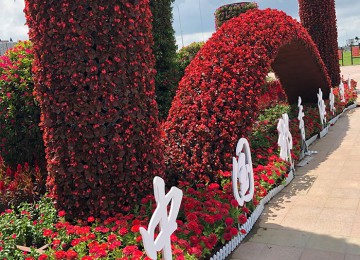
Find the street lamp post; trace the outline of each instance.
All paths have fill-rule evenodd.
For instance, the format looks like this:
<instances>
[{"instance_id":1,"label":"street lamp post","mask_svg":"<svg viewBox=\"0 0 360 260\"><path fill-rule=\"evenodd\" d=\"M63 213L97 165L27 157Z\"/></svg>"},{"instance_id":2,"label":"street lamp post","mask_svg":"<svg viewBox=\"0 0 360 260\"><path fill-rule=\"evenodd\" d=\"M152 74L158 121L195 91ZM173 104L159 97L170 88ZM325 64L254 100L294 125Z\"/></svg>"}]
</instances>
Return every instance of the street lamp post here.
<instances>
[{"instance_id":1,"label":"street lamp post","mask_svg":"<svg viewBox=\"0 0 360 260\"><path fill-rule=\"evenodd\" d=\"M174 3L177 8L178 12L179 22L180 26L180 30L182 45L182 47L184 47L183 34L182 29L182 25L181 20L180 11L179 7L177 3Z\"/></svg>"},{"instance_id":2,"label":"street lamp post","mask_svg":"<svg viewBox=\"0 0 360 260\"><path fill-rule=\"evenodd\" d=\"M203 24L202 15L201 6L201 2L200 1L202 0L197 1L199 2L199 6L200 18L201 24L202 36L204 42L205 40L204 35Z\"/></svg>"}]
</instances>

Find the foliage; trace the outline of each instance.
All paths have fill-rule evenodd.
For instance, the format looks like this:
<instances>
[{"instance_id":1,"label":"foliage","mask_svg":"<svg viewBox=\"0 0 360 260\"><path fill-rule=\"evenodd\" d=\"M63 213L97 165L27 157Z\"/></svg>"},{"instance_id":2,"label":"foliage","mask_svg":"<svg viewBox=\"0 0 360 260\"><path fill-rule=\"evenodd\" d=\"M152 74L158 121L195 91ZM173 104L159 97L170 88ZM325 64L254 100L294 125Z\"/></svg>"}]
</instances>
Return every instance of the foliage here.
<instances>
[{"instance_id":1,"label":"foliage","mask_svg":"<svg viewBox=\"0 0 360 260\"><path fill-rule=\"evenodd\" d=\"M33 59L32 44L28 41L18 43L14 48L8 50L4 56L0 57L0 129L0 153L8 166L15 168L19 164L29 163L31 166L38 165L43 169L45 168L45 155L42 134L38 126L40 121L40 109L33 96L34 85L31 72Z\"/></svg>"},{"instance_id":2,"label":"foliage","mask_svg":"<svg viewBox=\"0 0 360 260\"><path fill-rule=\"evenodd\" d=\"M46 241L46 237L43 237L44 229L52 226L57 220L56 211L52 200L44 196L39 202L35 204L23 203L15 209L8 209L0 215L0 255L1 259L27 259L23 252L16 249L16 245L25 245L37 248L42 247ZM32 251L31 255L36 256L40 255Z\"/></svg>"},{"instance_id":3,"label":"foliage","mask_svg":"<svg viewBox=\"0 0 360 260\"><path fill-rule=\"evenodd\" d=\"M168 119L164 124L165 135L164 142L166 146L165 153L165 159L167 166L167 175L169 180L183 179L190 181L215 182L218 170L231 170L231 157L237 141L240 137L247 136L257 116L258 108L258 97L264 84L272 62L276 58L277 50L297 39L303 43L308 51L315 57L320 68L325 75L326 71L314 44L305 29L292 18L280 11L267 9L268 10L252 10L229 21L220 28L207 42L201 49L187 68L171 107Z\"/></svg>"},{"instance_id":4,"label":"foliage","mask_svg":"<svg viewBox=\"0 0 360 260\"><path fill-rule=\"evenodd\" d=\"M177 48L174 33L175 33L172 24L173 19L171 3L175 0L150 0L150 8L153 16L152 23L152 33L154 40L154 44L152 48L156 60L155 67L157 73L155 77L156 98L159 108L159 116L161 119L165 119L168 113L178 82L178 74L176 64L176 52Z\"/></svg>"},{"instance_id":5,"label":"foliage","mask_svg":"<svg viewBox=\"0 0 360 260\"><path fill-rule=\"evenodd\" d=\"M204 42L194 42L189 45L182 48L177 52L177 64L179 72L179 77L180 79L184 76L185 70L190 63L202 47L204 44Z\"/></svg>"},{"instance_id":6,"label":"foliage","mask_svg":"<svg viewBox=\"0 0 360 260\"><path fill-rule=\"evenodd\" d=\"M218 8L215 12L215 25L216 29L220 28L224 22L228 21L232 18L236 17L245 12L252 9L257 9L258 7L257 3L253 2L242 2L238 3L235 3L224 5Z\"/></svg>"},{"instance_id":7,"label":"foliage","mask_svg":"<svg viewBox=\"0 0 360 260\"><path fill-rule=\"evenodd\" d=\"M163 176L163 159L157 108L154 83L154 59L151 48L153 41L151 34L151 15L148 1L112 1L108 0L94 1L57 1L27 0L25 10L30 38L34 43L34 55L35 91L42 111L41 122L44 133L44 140L49 174L48 185L52 196L57 198L57 207L66 210L68 218L85 218L90 215L104 218L115 213L126 211L143 196L152 191L152 179L154 175Z\"/></svg>"},{"instance_id":8,"label":"foliage","mask_svg":"<svg viewBox=\"0 0 360 260\"><path fill-rule=\"evenodd\" d=\"M42 175L40 168L36 166L33 170L27 162L23 166L18 164L15 171L9 167L5 166L5 163L2 157L0 155L0 211L1 211L12 206L16 206L25 201L29 202L33 202L39 199L41 194L42 196L45 192L45 180Z\"/></svg>"},{"instance_id":9,"label":"foliage","mask_svg":"<svg viewBox=\"0 0 360 260\"><path fill-rule=\"evenodd\" d=\"M332 86L338 86L340 82L340 68L338 60L338 50L336 17L335 4L335 0L318 1L306 0L299 0L299 13L301 22L308 31L316 45L324 62L332 82Z\"/></svg>"},{"instance_id":10,"label":"foliage","mask_svg":"<svg viewBox=\"0 0 360 260\"><path fill-rule=\"evenodd\" d=\"M282 114L290 112L290 105L284 104L279 104L269 107L262 112L254 124L251 133L249 137L251 144L250 143L251 149L253 154L256 154L256 158L254 158L253 162L255 166L262 165L267 165L269 158L269 154L275 153L278 149L277 140L278 136L277 127L278 119L281 118Z\"/></svg>"}]
</instances>

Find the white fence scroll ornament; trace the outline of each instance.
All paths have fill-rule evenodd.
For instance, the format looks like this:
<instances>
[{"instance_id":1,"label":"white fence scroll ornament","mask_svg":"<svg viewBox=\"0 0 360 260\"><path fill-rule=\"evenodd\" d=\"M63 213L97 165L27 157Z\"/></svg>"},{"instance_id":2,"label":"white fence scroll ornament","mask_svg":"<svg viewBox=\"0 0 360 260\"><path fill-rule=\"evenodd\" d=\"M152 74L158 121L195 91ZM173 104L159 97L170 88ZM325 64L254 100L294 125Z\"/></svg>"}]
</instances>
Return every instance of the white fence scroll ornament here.
<instances>
[{"instance_id":1,"label":"white fence scroll ornament","mask_svg":"<svg viewBox=\"0 0 360 260\"><path fill-rule=\"evenodd\" d=\"M154 189L154 194L157 206L151 218L147 230L141 226L139 230L142 236L145 251L148 257L152 259L157 259L157 251L162 250L163 259L167 260L171 260L172 258L171 242L170 237L177 228L177 224L176 220L179 210L183 196L183 192L179 189L173 186L165 196L165 184L163 179L156 176L153 181ZM158 224L160 228L160 232L154 241L154 233ZM167 207L172 199L169 215L167 215Z\"/></svg>"},{"instance_id":2,"label":"white fence scroll ornament","mask_svg":"<svg viewBox=\"0 0 360 260\"><path fill-rule=\"evenodd\" d=\"M250 147L248 142L246 138L242 138L237 142L236 153L237 159L233 156L233 167L232 178L233 190L234 196L240 206L243 206L245 202L248 202L252 200L254 195L254 176L252 162Z\"/></svg>"},{"instance_id":3,"label":"white fence scroll ornament","mask_svg":"<svg viewBox=\"0 0 360 260\"><path fill-rule=\"evenodd\" d=\"M289 119L287 114L286 113L282 115L282 118L280 118L278 123L277 128L279 135L278 140L278 144L280 148L280 158L289 162L292 163L291 150L293 146L292 136L289 129Z\"/></svg>"},{"instance_id":4,"label":"white fence scroll ornament","mask_svg":"<svg viewBox=\"0 0 360 260\"><path fill-rule=\"evenodd\" d=\"M302 140L305 142L306 141L305 130L305 126L303 118L305 115L303 111L303 107L301 103L302 103L301 96L300 98L299 96L298 101L299 114L298 112L299 127L300 131Z\"/></svg>"},{"instance_id":5,"label":"white fence scroll ornament","mask_svg":"<svg viewBox=\"0 0 360 260\"><path fill-rule=\"evenodd\" d=\"M319 89L319 93L317 94L318 100L318 105L320 118L321 124L323 125L323 129L326 125L326 107L325 103L323 99L323 94L320 88Z\"/></svg>"},{"instance_id":6,"label":"white fence scroll ornament","mask_svg":"<svg viewBox=\"0 0 360 260\"><path fill-rule=\"evenodd\" d=\"M332 87L330 91L329 98L330 110L333 116L334 114L335 116L335 110L336 112L335 105L335 97L333 93L333 89Z\"/></svg>"},{"instance_id":7,"label":"white fence scroll ornament","mask_svg":"<svg viewBox=\"0 0 360 260\"><path fill-rule=\"evenodd\" d=\"M341 102L345 102L345 94L344 85L342 81L342 79L339 86L339 91Z\"/></svg>"}]
</instances>

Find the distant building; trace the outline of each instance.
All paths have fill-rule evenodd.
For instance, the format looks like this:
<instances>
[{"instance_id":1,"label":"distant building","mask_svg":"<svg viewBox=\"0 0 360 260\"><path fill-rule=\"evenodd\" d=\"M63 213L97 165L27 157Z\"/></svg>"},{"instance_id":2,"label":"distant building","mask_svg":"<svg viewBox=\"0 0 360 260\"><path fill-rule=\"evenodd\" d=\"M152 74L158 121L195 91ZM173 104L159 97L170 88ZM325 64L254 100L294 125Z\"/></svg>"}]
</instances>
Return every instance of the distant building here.
<instances>
[{"instance_id":1,"label":"distant building","mask_svg":"<svg viewBox=\"0 0 360 260\"><path fill-rule=\"evenodd\" d=\"M0 56L4 55L7 50L13 47L18 43L16 42L11 41L13 40L9 41L1 41L0 39Z\"/></svg>"},{"instance_id":2,"label":"distant building","mask_svg":"<svg viewBox=\"0 0 360 260\"><path fill-rule=\"evenodd\" d=\"M354 45L355 39L347 39L346 41L346 45L349 46Z\"/></svg>"}]
</instances>

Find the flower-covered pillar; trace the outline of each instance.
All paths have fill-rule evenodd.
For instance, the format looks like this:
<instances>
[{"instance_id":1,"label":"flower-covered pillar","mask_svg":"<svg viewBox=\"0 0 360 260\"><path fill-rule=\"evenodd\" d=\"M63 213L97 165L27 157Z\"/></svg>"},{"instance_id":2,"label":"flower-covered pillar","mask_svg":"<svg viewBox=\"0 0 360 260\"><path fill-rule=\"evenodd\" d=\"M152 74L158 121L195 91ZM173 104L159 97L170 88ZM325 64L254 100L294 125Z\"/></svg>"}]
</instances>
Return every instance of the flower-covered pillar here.
<instances>
[{"instance_id":1,"label":"flower-covered pillar","mask_svg":"<svg viewBox=\"0 0 360 260\"><path fill-rule=\"evenodd\" d=\"M338 35L336 21L335 0L323 0L319 1L305 0L299 0L299 13L302 25L306 28L316 45L325 64L332 82L332 86L338 86L340 82L340 69L338 59L338 43L337 39Z\"/></svg>"},{"instance_id":2,"label":"flower-covered pillar","mask_svg":"<svg viewBox=\"0 0 360 260\"><path fill-rule=\"evenodd\" d=\"M151 48L153 42L151 34L151 16L148 0L126 1L98 0L94 1L82 0L75 1L69 0L58 1L46 0L26 0L25 12L30 30L29 35L34 44L36 94L40 104L42 113L42 123L49 173L48 184L52 194L56 197L58 207L66 211L68 218L85 218L90 215L97 217L104 217L126 210L144 195L152 191L152 180L155 175L162 176L163 170L163 162L157 106L154 97L154 59Z\"/></svg>"}]
</instances>

